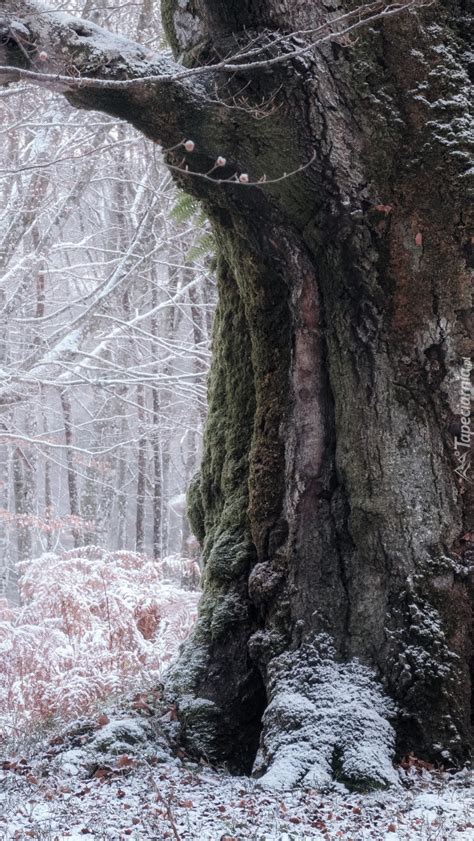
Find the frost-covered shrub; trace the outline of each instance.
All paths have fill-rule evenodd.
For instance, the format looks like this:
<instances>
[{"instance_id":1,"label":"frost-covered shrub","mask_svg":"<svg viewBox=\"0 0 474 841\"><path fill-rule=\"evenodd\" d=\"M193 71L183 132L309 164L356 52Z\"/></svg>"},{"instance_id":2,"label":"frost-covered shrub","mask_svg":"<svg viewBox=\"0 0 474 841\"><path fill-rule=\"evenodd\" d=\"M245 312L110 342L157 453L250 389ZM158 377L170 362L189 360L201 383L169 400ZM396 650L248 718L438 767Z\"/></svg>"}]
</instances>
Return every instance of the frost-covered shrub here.
<instances>
[{"instance_id":1,"label":"frost-covered shrub","mask_svg":"<svg viewBox=\"0 0 474 841\"><path fill-rule=\"evenodd\" d=\"M88 711L99 700L113 693L135 687L141 682L156 683L194 624L199 592L183 589L183 581L197 585L200 571L194 562L174 557L160 563L141 555L125 551L110 553L96 547L85 547L60 554L48 553L22 564L21 592L22 603L19 608L11 608L4 599L0 600L0 736L11 728L29 721L42 721L56 717L66 719Z\"/></svg>"}]
</instances>

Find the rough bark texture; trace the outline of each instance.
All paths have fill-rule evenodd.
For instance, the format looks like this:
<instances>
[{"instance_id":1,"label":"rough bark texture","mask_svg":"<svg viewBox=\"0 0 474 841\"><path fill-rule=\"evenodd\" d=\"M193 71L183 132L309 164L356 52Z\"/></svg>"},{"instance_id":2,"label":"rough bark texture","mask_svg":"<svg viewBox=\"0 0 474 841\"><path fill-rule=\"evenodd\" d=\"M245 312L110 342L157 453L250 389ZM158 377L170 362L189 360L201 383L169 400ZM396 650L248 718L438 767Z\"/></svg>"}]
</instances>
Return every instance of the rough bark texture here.
<instances>
[{"instance_id":1,"label":"rough bark texture","mask_svg":"<svg viewBox=\"0 0 474 841\"><path fill-rule=\"evenodd\" d=\"M189 67L212 62L248 44L265 48L258 61L288 53L288 61L234 73L216 71L120 90L86 88L69 94L73 104L115 112L170 148L188 137L196 144L189 154L181 147L166 156L180 183L202 199L217 232L220 289L203 464L189 491L189 518L205 554L205 589L197 627L169 682L177 698L183 738L190 750L250 771L260 742L256 771L272 783L325 781L332 775L361 786L391 782L390 769L377 761L376 735L400 755L409 752L455 766L467 758L470 742L470 608L465 514L469 487L455 473L454 435L459 431L460 365L469 354L467 249L467 23L462 3L448 1L395 16L297 55L308 34L278 40L281 33L300 33L352 8L347 0L332 9L310 0L269 0L259 3L164 0L164 22L175 53ZM82 73L112 78L177 72L171 59L161 58L143 70L137 56L93 71L84 59ZM299 173L263 186L214 183L236 172L271 181L308 163ZM208 173L219 155L228 161L208 178L183 173L183 160L194 173ZM344 698L327 689L339 682L348 689ZM314 726L307 734L305 754L300 733L310 720ZM383 704L384 693L396 702L396 708Z\"/></svg>"}]
</instances>

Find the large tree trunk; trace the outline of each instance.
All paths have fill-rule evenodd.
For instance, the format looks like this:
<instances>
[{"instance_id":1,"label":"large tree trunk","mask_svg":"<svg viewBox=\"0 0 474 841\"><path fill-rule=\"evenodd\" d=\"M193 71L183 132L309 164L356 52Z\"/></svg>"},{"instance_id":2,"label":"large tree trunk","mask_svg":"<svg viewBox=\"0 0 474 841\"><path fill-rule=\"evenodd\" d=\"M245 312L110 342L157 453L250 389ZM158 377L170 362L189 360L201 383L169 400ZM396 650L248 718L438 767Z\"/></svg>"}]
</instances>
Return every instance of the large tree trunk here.
<instances>
[{"instance_id":1,"label":"large tree trunk","mask_svg":"<svg viewBox=\"0 0 474 841\"><path fill-rule=\"evenodd\" d=\"M214 226L218 244L219 292L204 455L200 477L190 488L190 521L204 548L205 586L197 627L170 679L188 749L241 770L254 769L269 785L322 784L334 776L356 785L381 785L392 780L391 757L409 752L453 766L464 762L470 745L469 621L470 617L464 514L470 485L459 475L454 438L460 434L461 361L469 355L467 317L470 300L465 266L467 166L463 112L467 102L462 4L449 1L386 18L305 51L304 46L329 31L308 32L336 15L311 0L268 0L257 4L165 1L164 18L175 53L194 67L249 48L245 69L212 69L182 77L164 56L146 71L128 66L129 75L167 75L169 80L116 89L93 83L67 92L73 103L117 113L169 148L192 139L166 155L179 182L202 199ZM110 62L100 70L110 78L122 78L125 69ZM219 155L228 161L203 178L183 172L209 173ZM240 183L215 183L240 173ZM334 10L349 12L352 4L346 0Z\"/></svg>"}]
</instances>

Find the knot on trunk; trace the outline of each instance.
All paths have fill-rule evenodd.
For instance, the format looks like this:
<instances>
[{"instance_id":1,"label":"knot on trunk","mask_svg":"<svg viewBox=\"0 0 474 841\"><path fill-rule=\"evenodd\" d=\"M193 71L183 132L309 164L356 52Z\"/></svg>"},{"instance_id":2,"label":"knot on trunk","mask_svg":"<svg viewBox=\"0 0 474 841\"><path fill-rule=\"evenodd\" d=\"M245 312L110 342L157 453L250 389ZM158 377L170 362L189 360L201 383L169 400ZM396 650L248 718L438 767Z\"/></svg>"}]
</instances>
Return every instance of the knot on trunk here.
<instances>
[{"instance_id":1,"label":"knot on trunk","mask_svg":"<svg viewBox=\"0 0 474 841\"><path fill-rule=\"evenodd\" d=\"M283 579L282 572L274 570L270 562L264 562L256 565L250 574L248 584L249 595L252 601L256 604L270 601L276 594Z\"/></svg>"}]
</instances>

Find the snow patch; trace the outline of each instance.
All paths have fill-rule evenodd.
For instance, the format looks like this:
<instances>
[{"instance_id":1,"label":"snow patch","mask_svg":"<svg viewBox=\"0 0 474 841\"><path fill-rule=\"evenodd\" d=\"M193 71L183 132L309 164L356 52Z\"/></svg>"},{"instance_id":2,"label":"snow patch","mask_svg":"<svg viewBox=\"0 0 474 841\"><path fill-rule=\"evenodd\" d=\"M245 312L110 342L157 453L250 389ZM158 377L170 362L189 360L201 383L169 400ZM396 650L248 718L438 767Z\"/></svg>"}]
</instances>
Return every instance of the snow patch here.
<instances>
[{"instance_id":1,"label":"snow patch","mask_svg":"<svg viewBox=\"0 0 474 841\"><path fill-rule=\"evenodd\" d=\"M298 652L285 653L269 663L269 704L264 714L261 746L255 762L254 773L260 777L260 785L273 790L288 790L297 785L312 788L326 787L336 779L356 788L380 788L398 783L398 777L392 765L395 735L389 720L395 713L393 704L384 694L371 671L357 661L342 663L336 661L330 642L323 636L305 645Z\"/></svg>"}]
</instances>

